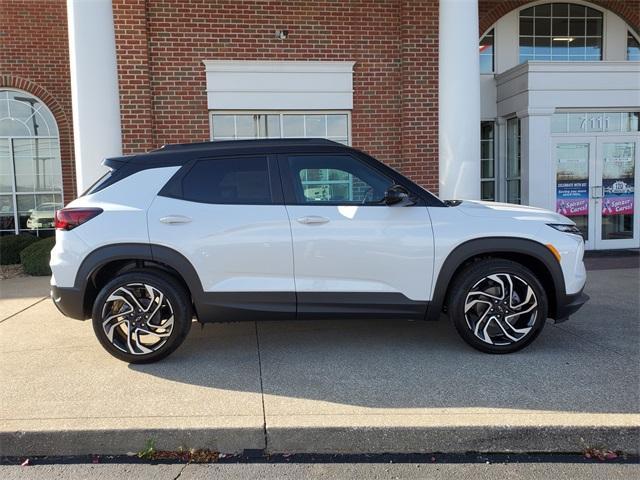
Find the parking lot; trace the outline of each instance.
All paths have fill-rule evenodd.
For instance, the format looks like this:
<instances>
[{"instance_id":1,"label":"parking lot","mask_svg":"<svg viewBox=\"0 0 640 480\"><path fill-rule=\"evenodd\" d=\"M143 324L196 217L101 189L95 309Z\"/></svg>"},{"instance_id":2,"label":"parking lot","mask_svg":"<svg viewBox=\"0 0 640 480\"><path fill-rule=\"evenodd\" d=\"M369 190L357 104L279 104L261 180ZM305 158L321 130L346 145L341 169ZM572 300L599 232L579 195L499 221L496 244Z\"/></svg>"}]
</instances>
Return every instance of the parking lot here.
<instances>
[{"instance_id":1,"label":"parking lot","mask_svg":"<svg viewBox=\"0 0 640 480\"><path fill-rule=\"evenodd\" d=\"M91 323L64 318L49 301L46 278L18 278L1 281L0 366L1 450L4 455L119 453L136 452L152 439L157 448L173 450L181 446L231 452L254 448L271 452L346 452L583 451L587 446L637 452L639 441L640 330L638 316L639 275L637 268L606 269L606 258L590 273L587 288L591 301L568 322L557 325L550 321L536 342L521 352L505 356L485 355L465 346L448 322L362 321L238 323L194 326L185 344L169 358L152 365L128 365L109 356L94 338Z\"/></svg>"}]
</instances>

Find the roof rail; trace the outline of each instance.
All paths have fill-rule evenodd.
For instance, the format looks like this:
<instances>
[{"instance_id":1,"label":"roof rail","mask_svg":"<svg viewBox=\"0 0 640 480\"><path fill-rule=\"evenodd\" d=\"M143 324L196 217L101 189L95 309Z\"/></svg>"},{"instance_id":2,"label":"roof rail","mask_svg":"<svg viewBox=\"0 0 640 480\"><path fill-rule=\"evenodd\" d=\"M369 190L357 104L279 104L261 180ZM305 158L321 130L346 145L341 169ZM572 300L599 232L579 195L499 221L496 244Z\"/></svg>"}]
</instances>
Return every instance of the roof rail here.
<instances>
[{"instance_id":1,"label":"roof rail","mask_svg":"<svg viewBox=\"0 0 640 480\"><path fill-rule=\"evenodd\" d=\"M291 138L289 139L279 138L273 139L230 140L211 141L179 144L165 144L158 149L153 150L149 153L154 152L184 150L212 148L210 149L223 148L227 148L231 146L236 146L241 147L245 146L276 145L341 145L343 144L322 138Z\"/></svg>"}]
</instances>

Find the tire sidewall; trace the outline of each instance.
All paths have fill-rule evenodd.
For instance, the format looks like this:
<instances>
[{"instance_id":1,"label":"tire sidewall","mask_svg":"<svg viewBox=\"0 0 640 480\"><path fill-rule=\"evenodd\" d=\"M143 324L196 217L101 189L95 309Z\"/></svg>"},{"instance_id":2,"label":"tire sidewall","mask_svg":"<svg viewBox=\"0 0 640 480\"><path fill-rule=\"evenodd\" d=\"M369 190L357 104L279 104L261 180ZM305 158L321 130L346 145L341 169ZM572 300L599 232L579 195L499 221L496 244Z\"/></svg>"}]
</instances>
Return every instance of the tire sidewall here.
<instances>
[{"instance_id":1,"label":"tire sidewall","mask_svg":"<svg viewBox=\"0 0 640 480\"><path fill-rule=\"evenodd\" d=\"M164 278L154 273L140 272L128 272L117 277L105 285L100 291L95 299L92 311L92 323L95 335L103 347L113 356L128 363L151 363L166 357L178 348L185 338L190 329L192 321L192 310L189 303L187 294L181 286L171 279ZM150 285L156 288L166 296L172 307L174 316L174 328L167 342L157 350L151 353L142 355L134 355L120 350L109 341L102 327L102 311L107 298L118 288L130 283L142 283Z\"/></svg>"},{"instance_id":2,"label":"tire sidewall","mask_svg":"<svg viewBox=\"0 0 640 480\"><path fill-rule=\"evenodd\" d=\"M538 278L527 268L513 261L494 259L488 259L473 264L462 272L458 277L453 286L453 292L449 304L450 316L457 331L468 344L481 351L488 353L511 353L519 350L530 344L541 332L546 322L548 314L548 301L546 293ZM536 296L538 303L538 313L532 329L524 339L514 344L506 345L490 345L477 338L467 324L464 312L464 305L468 294L472 287L484 277L498 273L507 273L520 278L530 285Z\"/></svg>"}]
</instances>

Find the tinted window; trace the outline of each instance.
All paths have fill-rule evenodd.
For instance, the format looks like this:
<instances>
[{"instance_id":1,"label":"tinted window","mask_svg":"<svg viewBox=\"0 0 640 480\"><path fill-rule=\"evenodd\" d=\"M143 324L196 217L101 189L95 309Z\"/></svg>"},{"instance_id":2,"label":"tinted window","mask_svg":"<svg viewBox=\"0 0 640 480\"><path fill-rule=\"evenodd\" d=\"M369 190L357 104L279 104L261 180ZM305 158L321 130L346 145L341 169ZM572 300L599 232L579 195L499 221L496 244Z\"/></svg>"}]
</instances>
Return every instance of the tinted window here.
<instances>
[{"instance_id":1,"label":"tinted window","mask_svg":"<svg viewBox=\"0 0 640 480\"><path fill-rule=\"evenodd\" d=\"M382 202L385 192L395 182L364 163L348 155L328 155L326 156L295 156L289 157L289 165L292 172L296 198L299 203L362 204L377 204Z\"/></svg>"},{"instance_id":2,"label":"tinted window","mask_svg":"<svg viewBox=\"0 0 640 480\"><path fill-rule=\"evenodd\" d=\"M196 163L182 180L183 199L197 202L221 204L271 204L271 194L269 182L268 165L266 158L235 158L230 159L202 160Z\"/></svg>"}]
</instances>

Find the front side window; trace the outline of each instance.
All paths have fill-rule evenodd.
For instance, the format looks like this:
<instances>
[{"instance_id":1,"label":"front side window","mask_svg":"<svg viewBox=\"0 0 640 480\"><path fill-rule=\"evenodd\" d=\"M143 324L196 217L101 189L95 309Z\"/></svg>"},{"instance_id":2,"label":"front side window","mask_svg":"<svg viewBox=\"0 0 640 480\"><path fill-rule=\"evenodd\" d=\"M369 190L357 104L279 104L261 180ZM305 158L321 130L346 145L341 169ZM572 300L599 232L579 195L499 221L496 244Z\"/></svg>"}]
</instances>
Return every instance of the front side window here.
<instances>
[{"instance_id":1,"label":"front side window","mask_svg":"<svg viewBox=\"0 0 640 480\"><path fill-rule=\"evenodd\" d=\"M364 205L379 204L383 201L385 193L394 183L391 179L360 161L348 155L338 155L312 156L302 155L289 157L289 164L297 202L301 204L339 204L344 205L353 204Z\"/></svg>"},{"instance_id":2,"label":"front side window","mask_svg":"<svg viewBox=\"0 0 640 480\"><path fill-rule=\"evenodd\" d=\"M628 32L627 43L627 60L632 61L640 61L640 43L636 37L630 32Z\"/></svg>"},{"instance_id":3,"label":"front side window","mask_svg":"<svg viewBox=\"0 0 640 480\"><path fill-rule=\"evenodd\" d=\"M602 34L603 17L602 12L586 6L568 3L554 3L539 5L521 10L519 24L520 31L519 35L520 63L532 60L555 61L596 61L602 59Z\"/></svg>"},{"instance_id":4,"label":"front side window","mask_svg":"<svg viewBox=\"0 0 640 480\"><path fill-rule=\"evenodd\" d=\"M521 130L520 121L517 117L507 120L507 153L505 179L506 183L506 199L508 203L521 204Z\"/></svg>"},{"instance_id":5,"label":"front side window","mask_svg":"<svg viewBox=\"0 0 640 480\"><path fill-rule=\"evenodd\" d=\"M215 112L211 114L212 134L212 140L232 140L278 138L324 138L348 145L349 141L349 117L347 113L305 113L289 112L285 113L277 112L245 112L235 113Z\"/></svg>"},{"instance_id":6,"label":"front side window","mask_svg":"<svg viewBox=\"0 0 640 480\"><path fill-rule=\"evenodd\" d=\"M0 234L14 234L25 230L40 236L53 235L55 210L62 208L62 175L58 128L54 117L41 100L25 92L10 90L0 90Z\"/></svg>"},{"instance_id":7,"label":"front side window","mask_svg":"<svg viewBox=\"0 0 640 480\"><path fill-rule=\"evenodd\" d=\"M216 204L234 204L257 205L272 203L267 158L239 158L199 160L191 169L182 180L182 198L189 201Z\"/></svg>"},{"instance_id":8,"label":"front side window","mask_svg":"<svg viewBox=\"0 0 640 480\"><path fill-rule=\"evenodd\" d=\"M480 74L489 74L494 72L494 30L492 29L485 35L484 35L480 41L479 47L480 63Z\"/></svg>"}]
</instances>

